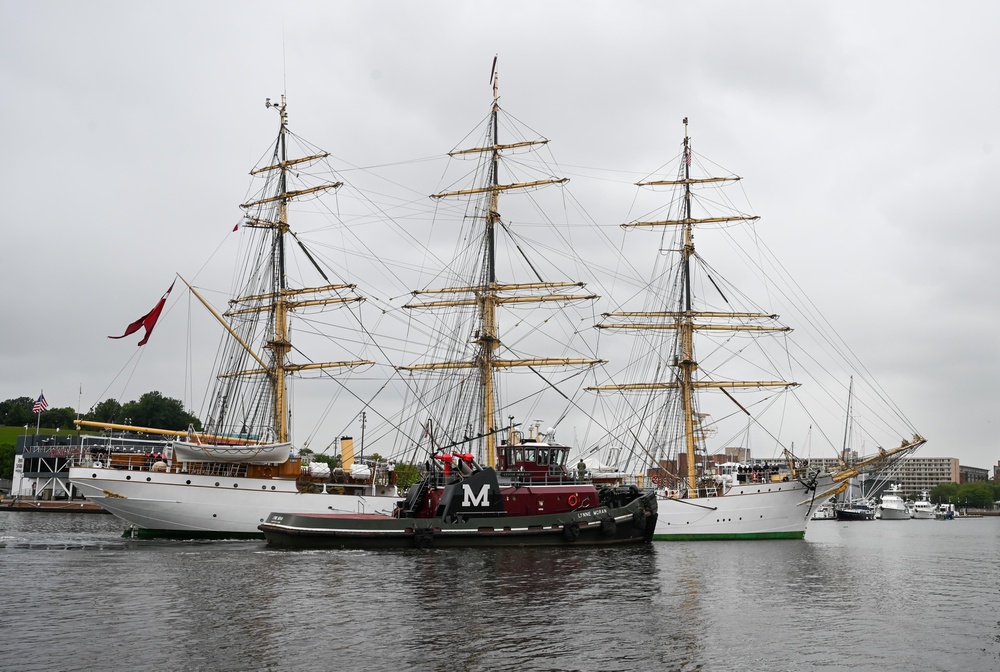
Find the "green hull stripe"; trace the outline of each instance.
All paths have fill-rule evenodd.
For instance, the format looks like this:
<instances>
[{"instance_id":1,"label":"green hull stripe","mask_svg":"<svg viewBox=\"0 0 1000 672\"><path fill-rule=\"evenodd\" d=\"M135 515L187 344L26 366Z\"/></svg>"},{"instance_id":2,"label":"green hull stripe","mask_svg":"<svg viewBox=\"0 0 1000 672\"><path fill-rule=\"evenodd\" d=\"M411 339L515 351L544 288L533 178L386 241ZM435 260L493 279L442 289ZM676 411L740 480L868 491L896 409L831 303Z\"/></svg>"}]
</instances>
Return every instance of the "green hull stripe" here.
<instances>
[{"instance_id":1,"label":"green hull stripe","mask_svg":"<svg viewBox=\"0 0 1000 672\"><path fill-rule=\"evenodd\" d=\"M696 541L751 540L792 539L803 539L806 531L794 531L790 532L733 533L682 534L653 534L653 541Z\"/></svg>"}]
</instances>

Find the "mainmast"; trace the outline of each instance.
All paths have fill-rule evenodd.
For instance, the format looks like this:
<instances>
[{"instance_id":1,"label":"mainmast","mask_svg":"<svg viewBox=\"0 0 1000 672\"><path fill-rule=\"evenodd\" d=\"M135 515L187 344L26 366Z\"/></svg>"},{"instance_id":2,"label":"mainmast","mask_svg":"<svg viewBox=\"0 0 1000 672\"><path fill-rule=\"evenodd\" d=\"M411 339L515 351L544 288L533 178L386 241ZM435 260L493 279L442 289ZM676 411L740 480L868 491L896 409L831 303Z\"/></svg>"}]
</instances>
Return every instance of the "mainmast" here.
<instances>
[{"instance_id":1,"label":"mainmast","mask_svg":"<svg viewBox=\"0 0 1000 672\"><path fill-rule=\"evenodd\" d=\"M314 296L319 293L328 293L355 289L354 284L329 284L308 288L290 288L286 273L287 235L294 236L289 227L289 203L296 198L339 188L343 182L327 182L300 189L291 189L289 177L293 167L321 160L329 156L326 152L295 158L288 158L288 141L290 134L286 102L283 94L279 105L267 98L266 106L279 112L280 124L271 164L251 171L252 176L264 174L269 182L260 198L240 205L245 212L244 227L262 230L267 237L260 268L250 268L242 290L245 294L229 301L230 309L220 316L201 296L194 292L230 334L238 350L244 351L257 366L221 372L218 376L220 381L265 375L271 388L271 425L277 442L287 442L289 438L289 411L286 376L299 371L371 364L368 360L293 364L288 358L292 348L289 324L291 313L297 308L364 301L360 296ZM213 421L220 425L219 433L228 431L221 426L240 420L227 421L225 417L233 403L230 388L224 388L217 396ZM267 314L270 324L263 339L250 340L254 333L252 316ZM301 242L295 240L325 280L325 275ZM235 429L240 434L250 432L251 428ZM263 347L269 354L255 351L255 347ZM242 330L232 319L241 320ZM245 361L245 356L230 361ZM249 317L252 323L242 324Z\"/></svg>"},{"instance_id":2,"label":"mainmast","mask_svg":"<svg viewBox=\"0 0 1000 672\"><path fill-rule=\"evenodd\" d=\"M641 182L636 186L675 186L683 189L680 218L622 224L623 228L681 227L680 294L676 310L604 313L604 318L627 318L629 322L597 324L598 329L621 329L676 330L677 346L673 364L675 371L673 380L662 382L645 382L596 386L585 388L591 390L636 391L677 390L680 397L687 466L688 497L697 497L697 478L696 463L698 442L705 435L697 409L695 390L708 388L720 389L732 398L725 389L772 387L790 387L798 384L782 381L726 381L698 380L696 374L699 367L695 354L694 335L696 331L790 331L788 327L745 322L755 320L775 320L777 315L753 312L711 312L695 310L691 267L695 254L693 230L695 225L736 221L755 221L760 217L745 215L697 218L692 213L693 186L739 180L737 176L691 178L692 152L688 128L688 118L683 118L684 132L681 167L678 179ZM747 411L737 403L742 411Z\"/></svg>"},{"instance_id":3,"label":"mainmast","mask_svg":"<svg viewBox=\"0 0 1000 672\"><path fill-rule=\"evenodd\" d=\"M486 185L479 187L435 194L431 198L480 195L486 197L486 210L483 214L484 227L483 254L479 285L415 291L412 295L433 294L467 294L466 298L449 299L406 304L406 308L425 308L477 306L478 335L473 339L477 352L471 361L437 362L398 367L402 370L478 369L480 381L481 433L485 442L485 462L487 466L496 467L496 436L502 425L498 413L494 376L497 370L507 368L598 364L605 360L574 358L498 359L497 354L502 344L497 324L497 308L503 304L558 302L565 303L599 298L594 294L567 294L555 290L573 287L584 288L584 283L563 282L501 283L496 276L497 231L501 226L499 199L501 192L527 189L568 182L568 178L552 178L520 183L500 184L499 169L504 151L548 143L545 139L502 144L498 141L499 97L495 58L491 79L493 96L486 146L450 152L450 156L477 154L489 162ZM542 295L539 290L551 290Z\"/></svg>"}]
</instances>

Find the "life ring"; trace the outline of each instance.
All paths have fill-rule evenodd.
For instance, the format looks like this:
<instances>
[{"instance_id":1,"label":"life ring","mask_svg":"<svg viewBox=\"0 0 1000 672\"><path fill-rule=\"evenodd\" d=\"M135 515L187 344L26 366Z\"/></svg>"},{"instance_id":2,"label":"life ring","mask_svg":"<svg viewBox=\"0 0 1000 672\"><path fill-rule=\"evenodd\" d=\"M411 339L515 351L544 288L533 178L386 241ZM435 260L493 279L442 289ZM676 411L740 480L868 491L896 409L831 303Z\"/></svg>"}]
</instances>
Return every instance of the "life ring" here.
<instances>
[{"instance_id":1,"label":"life ring","mask_svg":"<svg viewBox=\"0 0 1000 672\"><path fill-rule=\"evenodd\" d=\"M573 507L577 506L579 500L578 495L574 493L567 498L567 502L569 506Z\"/></svg>"},{"instance_id":2,"label":"life ring","mask_svg":"<svg viewBox=\"0 0 1000 672\"><path fill-rule=\"evenodd\" d=\"M650 480L654 485L659 486L662 479L660 473L655 473L650 475Z\"/></svg>"}]
</instances>

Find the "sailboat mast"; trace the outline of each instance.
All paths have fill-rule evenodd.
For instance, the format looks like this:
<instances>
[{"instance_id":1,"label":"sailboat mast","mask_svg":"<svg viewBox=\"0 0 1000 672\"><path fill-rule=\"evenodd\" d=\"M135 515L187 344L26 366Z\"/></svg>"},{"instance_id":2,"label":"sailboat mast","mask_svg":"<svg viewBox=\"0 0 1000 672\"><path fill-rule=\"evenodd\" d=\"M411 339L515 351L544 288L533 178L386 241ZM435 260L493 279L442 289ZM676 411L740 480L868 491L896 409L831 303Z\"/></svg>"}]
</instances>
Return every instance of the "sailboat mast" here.
<instances>
[{"instance_id":1,"label":"sailboat mast","mask_svg":"<svg viewBox=\"0 0 1000 672\"><path fill-rule=\"evenodd\" d=\"M493 92L493 102L491 110L491 123L492 145L488 211L486 215L486 250L484 287L480 299L481 321L482 327L479 341L480 349L480 372L482 383L483 430L486 436L486 464L491 467L496 467L496 436L494 424L495 406L495 397L493 379L494 360L493 356L499 345L496 322L496 303L497 289L495 259L496 224L498 219L499 180L498 173L500 151L498 139L498 119L499 113L498 78L494 68L492 80Z\"/></svg>"},{"instance_id":2,"label":"sailboat mast","mask_svg":"<svg viewBox=\"0 0 1000 672\"><path fill-rule=\"evenodd\" d=\"M693 319L693 306L690 271L690 260L694 253L691 201L690 167L692 159L687 117L683 119L684 125L683 157L684 161L684 220L682 259L683 289L683 304L679 321L680 359L678 366L681 374L679 383L682 406L687 463L688 497L697 498L696 443L694 420L694 373L697 368L697 363L694 358L693 343L694 324Z\"/></svg>"},{"instance_id":3,"label":"sailboat mast","mask_svg":"<svg viewBox=\"0 0 1000 672\"><path fill-rule=\"evenodd\" d=\"M274 268L273 289L274 295L273 330L274 338L265 345L273 352L274 362L271 374L274 387L274 424L278 442L288 442L288 406L285 364L287 355L291 348L291 344L289 340L287 287L285 269L285 234L288 230L288 201L287 174L288 170L287 147L288 120L285 97L283 93L278 110L280 117L280 129L278 141L279 159L279 183L278 220L277 225L274 229Z\"/></svg>"},{"instance_id":4,"label":"sailboat mast","mask_svg":"<svg viewBox=\"0 0 1000 672\"><path fill-rule=\"evenodd\" d=\"M853 377L851 375L849 385L848 400L846 412L844 436L841 455L842 461L849 467L854 461L849 458L848 451L850 443L851 422L852 418L853 392Z\"/></svg>"}]
</instances>

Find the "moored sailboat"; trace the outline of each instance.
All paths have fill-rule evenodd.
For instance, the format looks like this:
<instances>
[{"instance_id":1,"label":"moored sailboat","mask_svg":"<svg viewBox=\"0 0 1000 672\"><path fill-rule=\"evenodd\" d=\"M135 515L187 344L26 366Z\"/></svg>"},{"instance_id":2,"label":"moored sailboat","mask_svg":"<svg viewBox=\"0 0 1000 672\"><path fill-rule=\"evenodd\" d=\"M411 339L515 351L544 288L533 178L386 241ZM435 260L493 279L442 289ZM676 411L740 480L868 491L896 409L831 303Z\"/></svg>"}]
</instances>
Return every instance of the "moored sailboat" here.
<instances>
[{"instance_id":1,"label":"moored sailboat","mask_svg":"<svg viewBox=\"0 0 1000 672\"><path fill-rule=\"evenodd\" d=\"M324 164L328 154L322 150L290 157L288 144L299 138L290 132L284 95L279 104L266 103L279 114L279 131L266 164L250 172L265 182L257 197L242 205L246 255L233 298L224 314L214 309L186 280L188 287L226 330L205 431L176 431L88 422L78 424L114 430L166 436L157 461L110 453L99 460L86 455L80 465L70 469L69 479L85 496L128 523L139 536L216 537L261 536L257 527L273 510L372 512L392 509L397 497L394 474L383 461L354 459L353 439L341 439L342 467L335 470L307 464L296 452L290 437L287 377L304 372L321 372L373 364L369 360L293 363L290 320L293 313L333 306L353 306L363 301L352 284L333 281L289 225L289 204L297 199L312 198L337 190L343 182L327 179L311 182L316 166ZM286 273L293 245L304 252L303 264L322 282L317 286L292 286Z\"/></svg>"},{"instance_id":2,"label":"moored sailboat","mask_svg":"<svg viewBox=\"0 0 1000 672\"><path fill-rule=\"evenodd\" d=\"M790 328L780 323L776 314L752 304L741 285L726 282L695 249L695 229L748 226L759 218L737 211L696 213L696 205L712 208L725 200L720 191L740 177L693 174L695 159L685 118L683 143L674 178L642 181L638 186L671 189L665 218L622 224L628 230L651 230L662 234L644 308L606 313L599 329L639 335L633 357L621 377L631 382L617 381L588 388L610 400L608 452L623 455L641 469L637 477L653 479L659 491L658 520L653 540L752 539L803 538L808 521L827 499L844 491L849 479L865 471L884 469L925 443L916 432L894 447L848 465L842 462L833 470L815 466L792 453L764 423L764 413L775 407L780 409L799 382L760 375L782 360L781 355L768 355L766 347L783 347ZM718 423L705 409L708 392L715 392L735 439L748 442L754 433L761 434L778 449L768 469L760 470L745 445L725 445L712 456L708 441L718 433ZM695 342L708 343L708 356L701 357ZM720 190L709 199L698 198L702 189ZM739 400L741 391L758 395L753 402ZM743 464L735 470L723 467L735 459ZM749 353L764 353L751 362ZM896 441L906 434L887 434Z\"/></svg>"}]
</instances>

